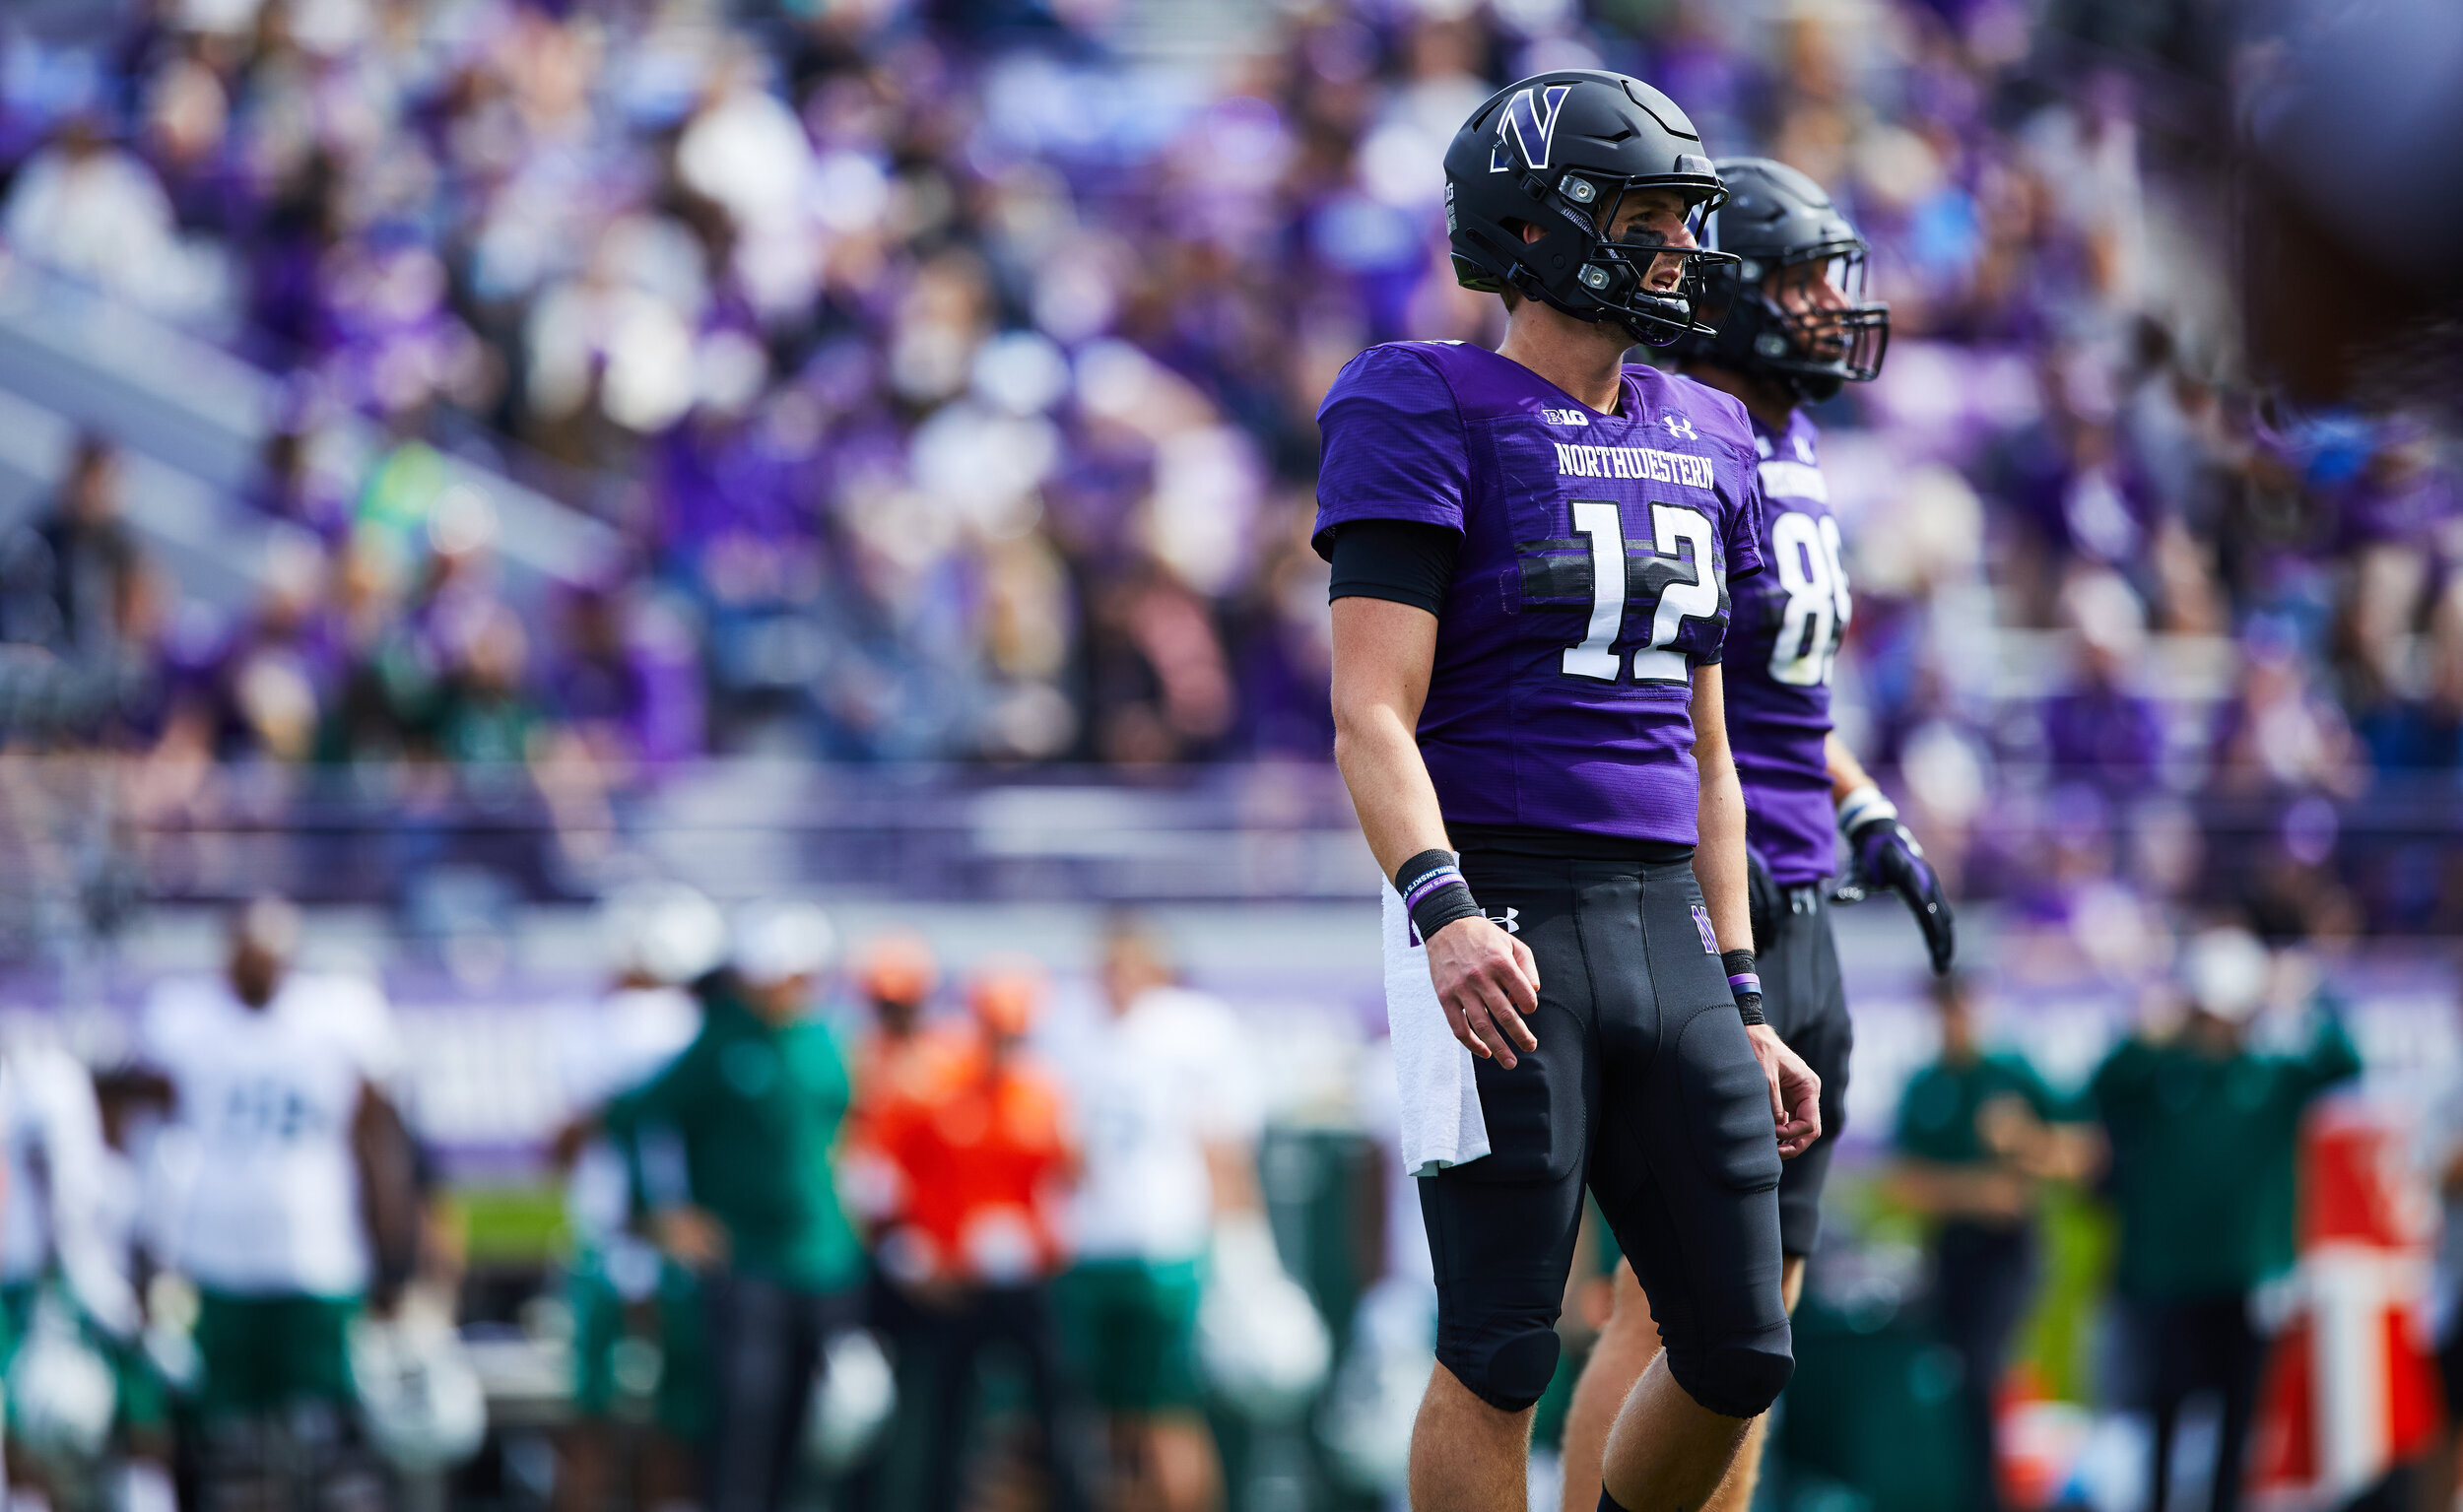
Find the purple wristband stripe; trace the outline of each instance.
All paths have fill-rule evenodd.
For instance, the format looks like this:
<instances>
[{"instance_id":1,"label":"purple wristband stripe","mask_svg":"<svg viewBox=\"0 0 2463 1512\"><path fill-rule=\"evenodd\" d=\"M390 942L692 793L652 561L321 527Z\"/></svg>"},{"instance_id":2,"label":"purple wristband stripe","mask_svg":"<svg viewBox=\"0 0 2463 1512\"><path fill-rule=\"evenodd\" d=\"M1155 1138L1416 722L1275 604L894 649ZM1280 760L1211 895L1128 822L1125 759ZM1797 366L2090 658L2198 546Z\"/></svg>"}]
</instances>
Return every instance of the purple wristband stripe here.
<instances>
[{"instance_id":1,"label":"purple wristband stripe","mask_svg":"<svg viewBox=\"0 0 2463 1512\"><path fill-rule=\"evenodd\" d=\"M1760 994L1763 990L1761 980L1757 973L1740 973L1731 975L1727 978L1733 994L1740 995L1747 993Z\"/></svg>"},{"instance_id":2,"label":"purple wristband stripe","mask_svg":"<svg viewBox=\"0 0 2463 1512\"><path fill-rule=\"evenodd\" d=\"M1403 898L1407 909L1415 908L1419 902L1435 890L1449 884L1464 884L1464 879L1457 868L1449 866L1432 870L1414 884Z\"/></svg>"}]
</instances>

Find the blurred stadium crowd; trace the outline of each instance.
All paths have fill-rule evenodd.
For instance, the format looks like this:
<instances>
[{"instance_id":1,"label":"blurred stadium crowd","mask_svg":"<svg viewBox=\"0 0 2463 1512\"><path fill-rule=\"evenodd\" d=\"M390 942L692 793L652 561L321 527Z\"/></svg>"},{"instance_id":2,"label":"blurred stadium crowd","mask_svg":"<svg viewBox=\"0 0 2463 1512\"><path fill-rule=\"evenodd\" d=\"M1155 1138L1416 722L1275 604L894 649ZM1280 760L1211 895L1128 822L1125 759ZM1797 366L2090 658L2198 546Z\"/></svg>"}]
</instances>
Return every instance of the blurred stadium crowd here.
<instances>
[{"instance_id":1,"label":"blurred stadium crowd","mask_svg":"<svg viewBox=\"0 0 2463 1512\"><path fill-rule=\"evenodd\" d=\"M113 447L91 443L0 572L0 635L117 670L76 708L83 734L164 763L413 761L531 773L566 811L654 782L663 765L705 752L1147 766L1326 751L1324 568L1306 548L1317 396L1363 344L1396 337L1494 339L1499 314L1447 276L1435 167L1446 135L1498 79L1593 59L1658 81L1725 152L1769 151L1829 184L1869 237L1897 337L1885 376L1823 414L1860 608L1840 678L1855 739L1920 805L1926 836L1966 896L2006 896L2050 934L2122 957L2147 946L2115 921L2138 899L2247 901L2279 932L2442 931L2463 897L2445 838L2463 754L2463 600L2452 590L2456 475L2436 418L2389 403L2295 412L2245 378L2226 268L2226 175L2213 137L2267 99L2214 59L2259 54L2294 23L1986 0L1746 9L1537 0L1304 6L970 3L789 6L166 0L14 37L0 128L9 249L222 338L286 382L250 505L286 523L253 604L206 614L116 524ZM487 498L443 482L436 449L476 458L620 527L622 548L531 603L501 591ZM336 464L341 421L373 417L390 439L356 470Z\"/></svg>"}]
</instances>

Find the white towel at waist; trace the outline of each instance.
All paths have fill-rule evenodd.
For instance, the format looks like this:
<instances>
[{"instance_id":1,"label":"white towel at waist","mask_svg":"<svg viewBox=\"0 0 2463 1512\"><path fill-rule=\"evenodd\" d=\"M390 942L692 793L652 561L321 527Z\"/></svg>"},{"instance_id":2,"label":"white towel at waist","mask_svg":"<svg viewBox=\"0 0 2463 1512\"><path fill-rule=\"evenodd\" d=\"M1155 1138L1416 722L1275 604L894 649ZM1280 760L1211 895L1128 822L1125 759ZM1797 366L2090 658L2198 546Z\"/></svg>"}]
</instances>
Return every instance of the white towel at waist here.
<instances>
[{"instance_id":1,"label":"white towel at waist","mask_svg":"<svg viewBox=\"0 0 2463 1512\"><path fill-rule=\"evenodd\" d=\"M1401 1153L1405 1168L1417 1177L1487 1156L1491 1149L1475 1079L1473 1055L1453 1037L1430 977L1426 947L1414 944L1402 899L1390 885L1383 889L1382 937L1386 999L1398 1096Z\"/></svg>"}]
</instances>

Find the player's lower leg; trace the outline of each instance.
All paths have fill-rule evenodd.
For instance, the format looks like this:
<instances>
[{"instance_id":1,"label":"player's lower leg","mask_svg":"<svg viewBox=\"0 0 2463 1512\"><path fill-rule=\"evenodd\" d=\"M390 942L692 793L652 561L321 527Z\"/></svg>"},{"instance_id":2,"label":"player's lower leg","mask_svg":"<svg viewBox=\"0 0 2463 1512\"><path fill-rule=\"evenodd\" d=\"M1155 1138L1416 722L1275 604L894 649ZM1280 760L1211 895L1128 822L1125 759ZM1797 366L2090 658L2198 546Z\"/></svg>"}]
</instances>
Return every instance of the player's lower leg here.
<instances>
[{"instance_id":1,"label":"player's lower leg","mask_svg":"<svg viewBox=\"0 0 2463 1512\"><path fill-rule=\"evenodd\" d=\"M1593 1512L1599 1501L1601 1465L1611 1429L1629 1395L1662 1346L1645 1298L1629 1266L1619 1263L1613 1271L1613 1306L1580 1372L1566 1413L1562 1439L1563 1473L1561 1512Z\"/></svg>"},{"instance_id":2,"label":"player's lower leg","mask_svg":"<svg viewBox=\"0 0 2463 1512\"><path fill-rule=\"evenodd\" d=\"M1414 1512L1493 1512L1496 1508L1523 1506L1527 1496L1528 1455L1534 1411L1508 1413L1479 1398L1441 1363L1435 1367L1413 1428L1409 1471L1409 1503Z\"/></svg>"},{"instance_id":3,"label":"player's lower leg","mask_svg":"<svg viewBox=\"0 0 2463 1512\"><path fill-rule=\"evenodd\" d=\"M1610 1433L1626 1400L1661 1348L1647 1300L1629 1266L1616 1267L1614 1309L1578 1378L1564 1429L1563 1512L1591 1512L1598 1506L1601 1468ZM1764 1449L1765 1419L1757 1417L1727 1476L1704 1508L1704 1512L1745 1512L1751 1505ZM1805 1261L1802 1256L1787 1256L1782 1271L1782 1297L1791 1315L1802 1292Z\"/></svg>"},{"instance_id":4,"label":"player's lower leg","mask_svg":"<svg viewBox=\"0 0 2463 1512\"><path fill-rule=\"evenodd\" d=\"M1637 1512L1654 1512L1663 1508L1702 1509L1727 1478L1753 1419L1724 1415L1701 1406L1670 1374L1664 1352L1654 1357L1627 1399L1608 1437L1602 1468L1605 1490L1616 1506Z\"/></svg>"},{"instance_id":5,"label":"player's lower leg","mask_svg":"<svg viewBox=\"0 0 2463 1512\"><path fill-rule=\"evenodd\" d=\"M1210 1512L1222 1502L1222 1479L1213 1436L1203 1420L1189 1413L1171 1413L1153 1418L1149 1429L1148 1462L1153 1470L1157 1501L1163 1512Z\"/></svg>"}]
</instances>

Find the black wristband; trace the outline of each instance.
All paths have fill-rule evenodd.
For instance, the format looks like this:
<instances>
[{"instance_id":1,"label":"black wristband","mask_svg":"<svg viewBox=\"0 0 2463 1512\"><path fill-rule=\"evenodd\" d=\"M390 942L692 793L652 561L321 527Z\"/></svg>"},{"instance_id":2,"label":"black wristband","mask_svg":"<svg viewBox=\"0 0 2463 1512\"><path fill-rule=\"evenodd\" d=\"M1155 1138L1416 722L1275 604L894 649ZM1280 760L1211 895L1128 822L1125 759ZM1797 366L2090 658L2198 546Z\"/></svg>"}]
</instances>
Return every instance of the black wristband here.
<instances>
[{"instance_id":1,"label":"black wristband","mask_svg":"<svg viewBox=\"0 0 2463 1512\"><path fill-rule=\"evenodd\" d=\"M1751 950L1736 950L1723 953L1721 958L1741 1019L1748 1027L1767 1022L1761 1010L1763 994L1754 953Z\"/></svg>"},{"instance_id":2,"label":"black wristband","mask_svg":"<svg viewBox=\"0 0 2463 1512\"><path fill-rule=\"evenodd\" d=\"M1414 855L1395 874L1394 887L1403 899L1415 933L1423 945L1446 925L1481 913L1459 869L1454 854L1443 850L1431 849Z\"/></svg>"}]
</instances>

